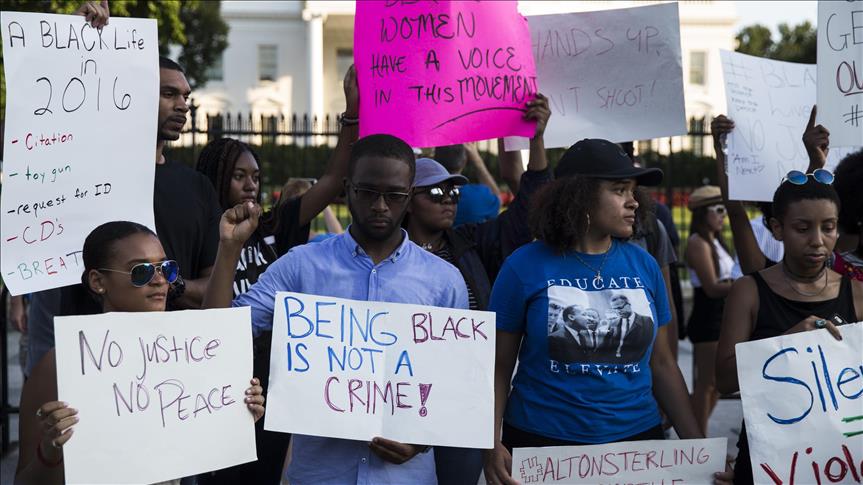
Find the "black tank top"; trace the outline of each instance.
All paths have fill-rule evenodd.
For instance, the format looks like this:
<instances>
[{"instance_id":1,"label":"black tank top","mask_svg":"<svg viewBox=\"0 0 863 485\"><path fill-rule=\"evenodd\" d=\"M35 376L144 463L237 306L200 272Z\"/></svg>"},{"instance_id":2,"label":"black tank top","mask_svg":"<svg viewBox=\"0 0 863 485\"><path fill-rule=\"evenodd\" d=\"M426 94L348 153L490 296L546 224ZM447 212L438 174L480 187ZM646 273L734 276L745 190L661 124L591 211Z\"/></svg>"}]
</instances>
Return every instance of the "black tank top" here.
<instances>
[{"instance_id":1,"label":"black tank top","mask_svg":"<svg viewBox=\"0 0 863 485\"><path fill-rule=\"evenodd\" d=\"M846 275L842 275L839 292L836 298L828 300L809 302L796 301L787 299L775 293L768 285L758 271L752 274L758 288L759 308L754 331L749 340L756 340L778 336L809 316L813 315L825 319L829 319L838 314L846 322L857 322L856 313L854 308L851 281Z\"/></svg>"},{"instance_id":2,"label":"black tank top","mask_svg":"<svg viewBox=\"0 0 863 485\"><path fill-rule=\"evenodd\" d=\"M768 285L759 272L751 273L758 287L759 308L754 331L749 340L756 340L778 336L812 314L825 319L838 315L846 322L857 322L852 293L851 281L846 275L842 275L839 292L836 298L828 300L809 302L793 301L776 294ZM753 483L752 467L749 454L748 440L744 421L737 445L738 454L734 469L735 474L734 485L749 485Z\"/></svg>"}]
</instances>

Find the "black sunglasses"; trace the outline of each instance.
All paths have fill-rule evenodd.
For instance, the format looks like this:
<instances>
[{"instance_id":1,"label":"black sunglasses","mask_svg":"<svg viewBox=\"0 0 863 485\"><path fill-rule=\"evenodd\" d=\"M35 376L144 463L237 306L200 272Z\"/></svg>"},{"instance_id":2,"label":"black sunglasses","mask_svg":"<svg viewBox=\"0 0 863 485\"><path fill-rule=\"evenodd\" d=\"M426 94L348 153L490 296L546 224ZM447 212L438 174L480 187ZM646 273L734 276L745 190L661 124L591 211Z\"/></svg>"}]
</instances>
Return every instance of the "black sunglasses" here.
<instances>
[{"instance_id":1,"label":"black sunglasses","mask_svg":"<svg viewBox=\"0 0 863 485\"><path fill-rule=\"evenodd\" d=\"M358 201L362 203L370 205L376 203L379 198L382 197L387 205L403 204L411 194L407 192L387 191L383 192L371 189L358 187L351 185L351 187Z\"/></svg>"},{"instance_id":2,"label":"black sunglasses","mask_svg":"<svg viewBox=\"0 0 863 485\"><path fill-rule=\"evenodd\" d=\"M98 268L99 271L105 271L129 274L131 278L132 285L136 287L142 287L150 283L155 276L157 271L164 277L169 284L175 283L179 275L179 267L177 262L173 260L166 260L156 264L148 263L143 263L137 264L131 268L131 271L126 271L104 268Z\"/></svg>"},{"instance_id":3,"label":"black sunglasses","mask_svg":"<svg viewBox=\"0 0 863 485\"><path fill-rule=\"evenodd\" d=\"M426 193L434 203L441 204L444 202L447 196L453 203L457 204L460 196L460 191L458 187L452 187L448 188L440 186L435 186L420 190L417 193Z\"/></svg>"}]
</instances>

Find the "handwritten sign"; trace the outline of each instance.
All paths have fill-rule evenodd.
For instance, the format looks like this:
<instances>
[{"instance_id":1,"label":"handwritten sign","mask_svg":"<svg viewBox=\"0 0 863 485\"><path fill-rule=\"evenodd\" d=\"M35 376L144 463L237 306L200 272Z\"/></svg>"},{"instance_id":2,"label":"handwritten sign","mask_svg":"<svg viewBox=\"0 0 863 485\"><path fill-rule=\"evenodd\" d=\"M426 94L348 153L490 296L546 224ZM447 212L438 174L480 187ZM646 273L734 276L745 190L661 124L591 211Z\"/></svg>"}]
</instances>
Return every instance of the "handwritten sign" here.
<instances>
[{"instance_id":1,"label":"handwritten sign","mask_svg":"<svg viewBox=\"0 0 863 485\"><path fill-rule=\"evenodd\" d=\"M863 146L863 1L839 1L837 2L818 2L818 39L817 43L818 75L821 80L817 88L818 120L830 130L830 146Z\"/></svg>"},{"instance_id":2,"label":"handwritten sign","mask_svg":"<svg viewBox=\"0 0 863 485\"><path fill-rule=\"evenodd\" d=\"M95 227L110 220L131 220L154 228L152 204L158 92L158 45L155 19L112 18L109 25L98 31L86 24L83 16L4 12L0 16L7 92L3 190L0 205L0 268L4 280L14 295L79 283L83 267L81 251L85 237Z\"/></svg>"},{"instance_id":3,"label":"handwritten sign","mask_svg":"<svg viewBox=\"0 0 863 485\"><path fill-rule=\"evenodd\" d=\"M272 343L270 384L265 429L310 435L360 440L380 436L408 443L491 449L493 445L493 381L495 326L495 313L380 302L371 302L280 292L276 297Z\"/></svg>"},{"instance_id":4,"label":"handwritten sign","mask_svg":"<svg viewBox=\"0 0 863 485\"><path fill-rule=\"evenodd\" d=\"M172 312L118 313L55 318L58 397L80 412L74 435L64 447L65 476L67 483L153 483L218 469L256 459L253 418L243 401L252 375L252 351L249 307L242 308Z\"/></svg>"},{"instance_id":5,"label":"handwritten sign","mask_svg":"<svg viewBox=\"0 0 863 485\"><path fill-rule=\"evenodd\" d=\"M727 138L729 190L732 200L770 201L784 176L791 170L805 170L809 162L802 139L816 95L816 66L778 61L726 51L720 51L729 117L735 121L735 128ZM855 149L849 147L829 150L826 168L834 167L842 157Z\"/></svg>"},{"instance_id":6,"label":"handwritten sign","mask_svg":"<svg viewBox=\"0 0 863 485\"><path fill-rule=\"evenodd\" d=\"M686 134L687 130L685 118L681 56L679 18L677 2L659 5L591 12L532 16L528 17L537 69L538 81L542 91L549 99L554 116L550 118L545 134L546 147L567 147L584 138L602 138L620 142ZM528 138L506 138L506 150L528 149Z\"/></svg>"},{"instance_id":7,"label":"handwritten sign","mask_svg":"<svg viewBox=\"0 0 863 485\"><path fill-rule=\"evenodd\" d=\"M463 2L459 1L422 2L393 0L369 1L357 2L355 24L355 61L362 98L360 136L385 132L400 137L413 146L439 146L513 135L532 136L536 123L523 120L525 103L533 99L537 90L535 66L530 47L530 36L526 20L517 12L516 1Z\"/></svg>"},{"instance_id":8,"label":"handwritten sign","mask_svg":"<svg viewBox=\"0 0 863 485\"><path fill-rule=\"evenodd\" d=\"M789 483L860 483L863 472L863 322L839 327L844 340L838 342L824 329L737 344L736 349L738 377L755 484Z\"/></svg>"},{"instance_id":9,"label":"handwritten sign","mask_svg":"<svg viewBox=\"0 0 863 485\"><path fill-rule=\"evenodd\" d=\"M576 484L661 484L704 484L713 482L713 473L725 470L727 438L713 438L713 439L623 442L600 445L523 448L513 449L512 475L523 484L540 483Z\"/></svg>"}]
</instances>

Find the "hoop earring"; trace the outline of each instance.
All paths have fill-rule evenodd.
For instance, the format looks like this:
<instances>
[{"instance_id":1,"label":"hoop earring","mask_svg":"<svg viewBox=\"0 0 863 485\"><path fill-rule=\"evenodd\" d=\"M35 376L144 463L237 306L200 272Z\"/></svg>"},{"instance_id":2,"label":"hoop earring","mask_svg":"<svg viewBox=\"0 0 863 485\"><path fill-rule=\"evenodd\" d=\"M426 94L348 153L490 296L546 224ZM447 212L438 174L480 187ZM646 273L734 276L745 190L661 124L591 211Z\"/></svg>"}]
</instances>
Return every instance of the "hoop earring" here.
<instances>
[{"instance_id":1,"label":"hoop earring","mask_svg":"<svg viewBox=\"0 0 863 485\"><path fill-rule=\"evenodd\" d=\"M587 220L587 226L585 232L586 235L589 231L590 227L590 217L589 213L586 214Z\"/></svg>"}]
</instances>

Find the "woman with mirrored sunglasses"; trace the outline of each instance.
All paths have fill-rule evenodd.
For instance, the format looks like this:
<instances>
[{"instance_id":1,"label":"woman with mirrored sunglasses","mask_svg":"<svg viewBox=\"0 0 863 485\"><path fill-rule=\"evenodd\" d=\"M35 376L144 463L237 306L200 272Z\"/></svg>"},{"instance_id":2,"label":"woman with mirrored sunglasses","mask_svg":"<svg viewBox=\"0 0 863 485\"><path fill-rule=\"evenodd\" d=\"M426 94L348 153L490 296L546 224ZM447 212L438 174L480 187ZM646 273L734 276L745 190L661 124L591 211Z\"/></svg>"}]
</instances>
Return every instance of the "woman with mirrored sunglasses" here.
<instances>
[{"instance_id":1,"label":"woman with mirrored sunglasses","mask_svg":"<svg viewBox=\"0 0 863 485\"><path fill-rule=\"evenodd\" d=\"M543 135L550 113L547 98L538 93L536 99L527 103L524 119L536 121L536 131L530 142L530 157L527 169L522 175L519 189L515 199L498 217L485 222L464 224L453 227L459 195L459 186L467 183L467 179L461 175L450 174L440 163L428 158L421 158L416 161L415 187L403 225L412 241L457 267L466 282L470 308L476 310L487 310L492 284L505 258L516 249L532 240L527 221L528 208L532 195L551 179L544 148ZM482 467L481 451L460 448L435 447L436 469L439 483L477 483ZM520 153L500 151L501 165L521 164Z\"/></svg>"},{"instance_id":2,"label":"woman with mirrored sunglasses","mask_svg":"<svg viewBox=\"0 0 863 485\"><path fill-rule=\"evenodd\" d=\"M715 357L725 299L731 288L733 281L734 260L730 255L722 236L726 211L722 201L720 188L716 186L702 186L693 191L689 198L688 207L692 213L690 232L685 253L685 259L693 289L693 302L692 311L687 322L687 333L693 344L693 378L692 407L701 430L706 436L709 418L719 398L715 385Z\"/></svg>"},{"instance_id":3,"label":"woman with mirrored sunglasses","mask_svg":"<svg viewBox=\"0 0 863 485\"><path fill-rule=\"evenodd\" d=\"M85 269L82 277L85 287L99 302L103 312L134 312L165 311L170 283L179 277L177 262L167 259L160 241L149 228L133 222L116 221L106 223L93 230L85 239L82 254ZM35 366L22 391L20 410L19 443L20 447L15 483L28 484L64 484L63 459L63 445L73 438L75 428L79 423L74 404L57 401L57 380L55 354L53 347ZM244 401L257 422L264 413L262 389L258 378L252 378ZM235 231L237 237L246 238L257 224L257 214L247 209L243 218L248 221ZM178 479L169 483L180 483Z\"/></svg>"}]
</instances>

